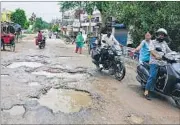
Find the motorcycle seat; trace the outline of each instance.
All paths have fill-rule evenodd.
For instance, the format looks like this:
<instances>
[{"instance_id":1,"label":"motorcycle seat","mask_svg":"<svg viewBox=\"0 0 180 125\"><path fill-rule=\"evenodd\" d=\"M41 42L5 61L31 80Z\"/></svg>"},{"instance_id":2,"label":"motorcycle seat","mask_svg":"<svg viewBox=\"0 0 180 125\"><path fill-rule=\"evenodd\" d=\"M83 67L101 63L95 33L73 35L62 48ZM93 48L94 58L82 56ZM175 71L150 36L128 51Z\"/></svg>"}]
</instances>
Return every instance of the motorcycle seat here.
<instances>
[{"instance_id":1,"label":"motorcycle seat","mask_svg":"<svg viewBox=\"0 0 180 125\"><path fill-rule=\"evenodd\" d=\"M150 64L146 62L143 62L143 66L147 69L150 69Z\"/></svg>"}]
</instances>

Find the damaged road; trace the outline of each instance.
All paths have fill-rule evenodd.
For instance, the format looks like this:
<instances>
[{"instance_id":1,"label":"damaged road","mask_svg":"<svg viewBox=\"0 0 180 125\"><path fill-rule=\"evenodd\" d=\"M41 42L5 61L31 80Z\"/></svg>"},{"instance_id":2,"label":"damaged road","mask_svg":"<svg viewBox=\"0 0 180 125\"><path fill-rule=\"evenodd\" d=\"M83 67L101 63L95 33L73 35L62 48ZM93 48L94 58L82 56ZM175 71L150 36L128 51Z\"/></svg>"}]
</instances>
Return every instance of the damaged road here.
<instances>
[{"instance_id":1,"label":"damaged road","mask_svg":"<svg viewBox=\"0 0 180 125\"><path fill-rule=\"evenodd\" d=\"M96 71L95 65L93 65L86 49L82 55L74 53L74 46L65 44L62 40L47 39L47 45L45 49L39 49L34 44L33 40L23 41L17 44L17 48L15 53L11 52L1 52L1 109L2 124L6 124L131 124L162 124L166 123L170 124L173 123L180 124L180 110L175 105L172 100L167 97L163 97L159 95L155 95L155 98L151 101L145 100L142 95L143 91L140 87L139 83L137 83L135 77L136 75L135 68L128 65L126 65L127 73L124 80L120 82L115 80L114 78L105 72L100 73Z\"/></svg>"}]
</instances>

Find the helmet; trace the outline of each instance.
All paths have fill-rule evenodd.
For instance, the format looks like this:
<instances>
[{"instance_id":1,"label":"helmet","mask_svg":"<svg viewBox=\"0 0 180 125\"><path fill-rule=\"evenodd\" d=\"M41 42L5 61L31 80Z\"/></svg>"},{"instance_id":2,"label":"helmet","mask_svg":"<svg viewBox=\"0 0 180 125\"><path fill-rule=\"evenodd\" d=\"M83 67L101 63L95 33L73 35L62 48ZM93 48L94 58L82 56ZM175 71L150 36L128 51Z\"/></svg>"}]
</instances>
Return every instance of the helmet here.
<instances>
[{"instance_id":1,"label":"helmet","mask_svg":"<svg viewBox=\"0 0 180 125\"><path fill-rule=\"evenodd\" d=\"M157 30L156 33L156 38L159 42L163 42L165 39L166 36L167 38L167 34L168 35L166 30L163 28L161 28ZM159 33L163 33L164 35L164 37L160 37L159 34Z\"/></svg>"},{"instance_id":2,"label":"helmet","mask_svg":"<svg viewBox=\"0 0 180 125\"><path fill-rule=\"evenodd\" d=\"M163 28L161 28L157 30L156 33L160 33L160 32L165 34L167 36L168 35L166 30Z\"/></svg>"}]
</instances>

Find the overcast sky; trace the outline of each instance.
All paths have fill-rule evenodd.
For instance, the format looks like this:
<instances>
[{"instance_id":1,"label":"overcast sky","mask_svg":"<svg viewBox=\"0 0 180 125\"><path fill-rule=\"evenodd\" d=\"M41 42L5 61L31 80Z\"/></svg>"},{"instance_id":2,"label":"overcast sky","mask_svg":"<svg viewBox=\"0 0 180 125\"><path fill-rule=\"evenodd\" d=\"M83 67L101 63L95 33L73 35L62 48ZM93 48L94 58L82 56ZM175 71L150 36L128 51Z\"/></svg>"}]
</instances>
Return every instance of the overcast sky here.
<instances>
[{"instance_id":1,"label":"overcast sky","mask_svg":"<svg viewBox=\"0 0 180 125\"><path fill-rule=\"evenodd\" d=\"M28 16L28 18L32 15L33 11L35 13L37 17L42 17L44 21L50 22L52 19L61 18L61 13L59 11L59 7L58 2L1 2L1 11L4 8L8 10L12 10L13 11L18 8L20 8L24 10L25 10L27 18Z\"/></svg>"}]
</instances>

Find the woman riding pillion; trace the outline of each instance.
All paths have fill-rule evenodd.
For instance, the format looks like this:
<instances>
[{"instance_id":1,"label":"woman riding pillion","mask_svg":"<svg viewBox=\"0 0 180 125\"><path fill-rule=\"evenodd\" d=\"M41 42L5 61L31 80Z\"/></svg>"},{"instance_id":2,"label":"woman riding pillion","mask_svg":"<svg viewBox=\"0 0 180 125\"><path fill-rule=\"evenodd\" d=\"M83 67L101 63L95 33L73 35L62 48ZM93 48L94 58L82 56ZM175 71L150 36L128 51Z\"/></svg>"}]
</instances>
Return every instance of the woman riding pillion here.
<instances>
[{"instance_id":1,"label":"woman riding pillion","mask_svg":"<svg viewBox=\"0 0 180 125\"><path fill-rule=\"evenodd\" d=\"M151 41L151 35L148 31L145 35L145 40L142 41L138 47L134 50L132 51L135 52L140 51L139 62L141 64L144 62L149 63L150 57L149 45Z\"/></svg>"}]
</instances>

